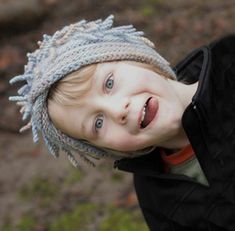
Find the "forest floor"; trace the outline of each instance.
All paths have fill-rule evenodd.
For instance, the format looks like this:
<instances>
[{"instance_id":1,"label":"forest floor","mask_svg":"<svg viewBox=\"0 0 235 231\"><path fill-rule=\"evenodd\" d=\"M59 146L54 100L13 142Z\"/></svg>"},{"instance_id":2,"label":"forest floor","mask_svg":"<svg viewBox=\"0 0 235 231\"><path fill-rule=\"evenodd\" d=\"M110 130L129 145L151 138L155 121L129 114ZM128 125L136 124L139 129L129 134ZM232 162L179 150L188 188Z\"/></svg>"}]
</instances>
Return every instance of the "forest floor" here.
<instances>
[{"instance_id":1,"label":"forest floor","mask_svg":"<svg viewBox=\"0 0 235 231\"><path fill-rule=\"evenodd\" d=\"M104 18L111 14L115 15L115 25L132 24L139 30L143 30L148 38L154 42L158 50L173 66L194 48L208 43L212 40L230 33L235 33L235 0L197 0L177 0L173 1L155 0L104 0L100 1L92 0L69 1L61 0L36 0L8 1L0 0L0 154L0 231L78 231L141 231L148 230L140 210L133 186L132 175L113 169L111 160L104 160L97 162L97 168L88 167L81 161L82 171L78 171L72 167L63 153L56 161L49 155L42 142L34 145L30 131L19 135L18 130L23 125L18 108L12 103L8 101L8 97L15 94L19 85L13 86L8 85L9 79L23 72L23 67L26 63L26 53L31 52L37 48L36 41L41 40L43 34L51 34L66 25L85 18L90 19Z\"/></svg>"}]
</instances>

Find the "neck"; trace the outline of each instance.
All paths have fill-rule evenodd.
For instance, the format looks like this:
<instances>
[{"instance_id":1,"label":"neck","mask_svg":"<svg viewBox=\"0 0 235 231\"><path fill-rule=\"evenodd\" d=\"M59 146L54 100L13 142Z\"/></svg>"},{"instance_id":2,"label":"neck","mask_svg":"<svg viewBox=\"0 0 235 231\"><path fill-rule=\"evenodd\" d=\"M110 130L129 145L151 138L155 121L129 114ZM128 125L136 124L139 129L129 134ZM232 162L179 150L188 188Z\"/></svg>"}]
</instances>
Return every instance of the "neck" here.
<instances>
[{"instance_id":1,"label":"neck","mask_svg":"<svg viewBox=\"0 0 235 231\"><path fill-rule=\"evenodd\" d=\"M184 130L181 125L181 127L178 132L175 136L175 137L167 141L166 141L160 145L162 147L167 149L171 149L175 151L179 151L177 150L181 149L186 146L190 143L186 134Z\"/></svg>"},{"instance_id":2,"label":"neck","mask_svg":"<svg viewBox=\"0 0 235 231\"><path fill-rule=\"evenodd\" d=\"M179 98L182 103L184 110L189 105L192 99L192 98L196 91L198 86L198 82L189 85L169 79L169 82L173 87L178 94ZM182 123L181 126L179 128L178 132L175 136L175 137L165 142L161 146L168 149L176 149L174 150L180 149L184 147L190 143L186 134L183 128Z\"/></svg>"}]
</instances>

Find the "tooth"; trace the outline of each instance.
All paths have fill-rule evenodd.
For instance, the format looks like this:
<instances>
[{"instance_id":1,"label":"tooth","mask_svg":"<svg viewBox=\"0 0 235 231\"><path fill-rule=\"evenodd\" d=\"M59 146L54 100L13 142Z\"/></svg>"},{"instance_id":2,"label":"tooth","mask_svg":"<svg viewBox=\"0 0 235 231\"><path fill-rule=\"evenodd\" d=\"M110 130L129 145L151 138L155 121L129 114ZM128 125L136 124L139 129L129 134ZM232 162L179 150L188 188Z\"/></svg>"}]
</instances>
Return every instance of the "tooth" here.
<instances>
[{"instance_id":1,"label":"tooth","mask_svg":"<svg viewBox=\"0 0 235 231\"><path fill-rule=\"evenodd\" d=\"M141 122L143 122L145 116L146 111L145 112L146 108L144 107L143 112L142 112ZM146 105L145 105L146 106Z\"/></svg>"}]
</instances>

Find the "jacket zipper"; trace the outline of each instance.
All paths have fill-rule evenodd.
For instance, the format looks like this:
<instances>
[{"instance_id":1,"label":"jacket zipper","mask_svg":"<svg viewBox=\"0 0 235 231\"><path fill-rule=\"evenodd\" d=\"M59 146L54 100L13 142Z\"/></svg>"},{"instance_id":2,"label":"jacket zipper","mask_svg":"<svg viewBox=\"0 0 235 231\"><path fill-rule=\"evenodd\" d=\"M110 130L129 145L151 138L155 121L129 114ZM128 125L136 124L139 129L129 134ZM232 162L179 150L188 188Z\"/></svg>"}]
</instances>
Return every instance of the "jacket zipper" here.
<instances>
[{"instance_id":1,"label":"jacket zipper","mask_svg":"<svg viewBox=\"0 0 235 231\"><path fill-rule=\"evenodd\" d=\"M202 123L203 123L203 120L201 115L206 114L203 111L203 110L200 105L200 104L193 100L192 103L193 111L197 112L196 113L196 115L199 121L200 130L203 138L204 143L207 149L208 152L208 149L206 143L205 134Z\"/></svg>"},{"instance_id":2,"label":"jacket zipper","mask_svg":"<svg viewBox=\"0 0 235 231\"><path fill-rule=\"evenodd\" d=\"M196 114L197 118L198 118L200 131L202 136L203 144L208 154L210 154L210 153L209 149L207 145L205 132L203 128L203 122L204 122L202 118L202 115L205 115L205 113L199 102L197 102L194 100L192 100L192 104L193 110ZM206 177L208 182L210 186L210 182L207 175L208 175L206 171L203 169L202 169Z\"/></svg>"}]
</instances>

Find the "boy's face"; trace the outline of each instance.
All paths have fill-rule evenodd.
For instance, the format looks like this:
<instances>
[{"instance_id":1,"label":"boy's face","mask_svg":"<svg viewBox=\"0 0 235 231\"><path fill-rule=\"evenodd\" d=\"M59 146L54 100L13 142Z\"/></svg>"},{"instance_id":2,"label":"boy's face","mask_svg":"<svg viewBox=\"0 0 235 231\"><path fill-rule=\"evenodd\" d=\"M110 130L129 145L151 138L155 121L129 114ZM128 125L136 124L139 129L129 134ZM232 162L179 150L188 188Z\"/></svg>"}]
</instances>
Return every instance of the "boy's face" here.
<instances>
[{"instance_id":1,"label":"boy's face","mask_svg":"<svg viewBox=\"0 0 235 231\"><path fill-rule=\"evenodd\" d=\"M184 111L184 108L176 92L168 80L164 78L160 75L148 69L123 62L106 62L98 65L94 76L92 87L88 94L81 99L81 106L65 107L55 105L50 109L56 113L57 121L62 131L75 138L84 139L97 146L109 148L120 151L133 151L142 149L151 146L164 146L164 143L175 137L181 126L181 118ZM146 127L142 128L140 124L144 106L148 99L149 100L144 121Z\"/></svg>"}]
</instances>

